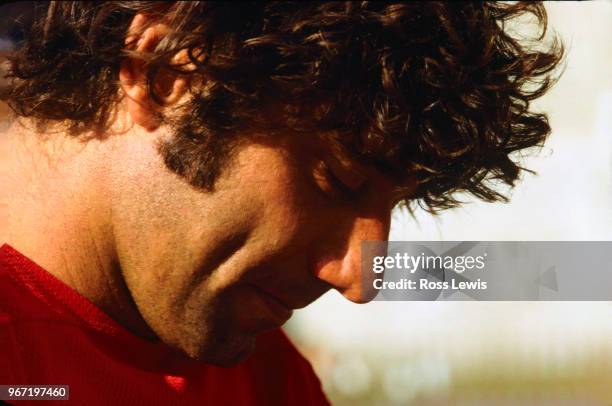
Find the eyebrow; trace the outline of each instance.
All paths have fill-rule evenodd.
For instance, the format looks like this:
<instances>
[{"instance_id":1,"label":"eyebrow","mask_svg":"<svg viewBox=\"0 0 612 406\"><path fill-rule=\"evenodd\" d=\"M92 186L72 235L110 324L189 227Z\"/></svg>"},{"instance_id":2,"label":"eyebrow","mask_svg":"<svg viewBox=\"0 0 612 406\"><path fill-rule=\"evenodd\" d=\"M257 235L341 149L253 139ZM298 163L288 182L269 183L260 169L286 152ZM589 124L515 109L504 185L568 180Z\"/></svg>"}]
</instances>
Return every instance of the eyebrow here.
<instances>
[{"instance_id":1,"label":"eyebrow","mask_svg":"<svg viewBox=\"0 0 612 406\"><path fill-rule=\"evenodd\" d=\"M375 170L394 185L392 193L395 206L403 200L409 199L414 197L417 188L416 179L411 177L399 176L392 170L387 167L373 163L368 163L361 160L348 151L346 147L334 136L326 136L321 140L330 147L331 151L329 154L331 155L345 166L347 165L365 177L367 182L370 178L367 173L371 168Z\"/></svg>"}]
</instances>

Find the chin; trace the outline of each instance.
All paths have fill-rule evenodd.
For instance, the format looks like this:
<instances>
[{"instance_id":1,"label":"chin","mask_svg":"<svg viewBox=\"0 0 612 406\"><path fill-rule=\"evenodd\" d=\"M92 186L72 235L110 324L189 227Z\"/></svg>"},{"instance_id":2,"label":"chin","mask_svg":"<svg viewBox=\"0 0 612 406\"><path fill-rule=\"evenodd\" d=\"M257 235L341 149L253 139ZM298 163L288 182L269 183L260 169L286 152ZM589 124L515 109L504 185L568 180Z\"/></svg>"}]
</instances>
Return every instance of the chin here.
<instances>
[{"instance_id":1,"label":"chin","mask_svg":"<svg viewBox=\"0 0 612 406\"><path fill-rule=\"evenodd\" d=\"M254 350L256 341L255 338L245 338L243 337L239 339L233 338L225 340L220 340L213 344L196 346L196 348L185 348L182 352L190 358L197 361L206 363L220 367L232 367L246 360Z\"/></svg>"}]
</instances>

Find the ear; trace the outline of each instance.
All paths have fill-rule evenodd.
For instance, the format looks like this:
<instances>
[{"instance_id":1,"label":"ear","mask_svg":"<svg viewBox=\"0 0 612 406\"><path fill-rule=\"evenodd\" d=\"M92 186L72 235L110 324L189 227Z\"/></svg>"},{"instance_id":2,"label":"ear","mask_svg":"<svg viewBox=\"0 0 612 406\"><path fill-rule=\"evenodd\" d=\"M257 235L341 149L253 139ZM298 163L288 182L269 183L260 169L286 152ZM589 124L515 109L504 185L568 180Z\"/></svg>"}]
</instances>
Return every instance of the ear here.
<instances>
[{"instance_id":1,"label":"ear","mask_svg":"<svg viewBox=\"0 0 612 406\"><path fill-rule=\"evenodd\" d=\"M128 57L123 60L120 67L119 76L121 87L125 96L125 102L127 110L133 122L148 131L154 131L161 125L161 112L163 107L175 104L185 94L187 87L187 81L185 77L167 69L161 71L155 76L153 86L157 97L163 104L158 104L149 93L147 83L147 67L145 61L136 57ZM126 39L126 47L138 53L152 53L169 30L165 24L157 23L145 29L147 19L143 14L138 14L134 18L128 32L130 33Z\"/></svg>"}]
</instances>

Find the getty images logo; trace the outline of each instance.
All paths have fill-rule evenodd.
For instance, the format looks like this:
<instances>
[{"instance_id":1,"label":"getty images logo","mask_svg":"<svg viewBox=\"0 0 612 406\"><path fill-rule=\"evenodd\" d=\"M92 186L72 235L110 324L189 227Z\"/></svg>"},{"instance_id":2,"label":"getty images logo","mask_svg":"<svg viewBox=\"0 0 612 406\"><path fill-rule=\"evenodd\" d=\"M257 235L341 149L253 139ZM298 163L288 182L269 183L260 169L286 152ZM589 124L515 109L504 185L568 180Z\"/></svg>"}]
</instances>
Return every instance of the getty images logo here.
<instances>
[{"instance_id":1,"label":"getty images logo","mask_svg":"<svg viewBox=\"0 0 612 406\"><path fill-rule=\"evenodd\" d=\"M436 300L442 295L446 297L458 292L465 292L487 289L487 282L479 279L471 281L461 274L467 271L485 271L487 252L476 255L467 254L480 242L466 242L460 243L439 254L423 244L390 242L385 255L372 255L370 271L377 274L372 286L379 291L378 300Z\"/></svg>"}]
</instances>

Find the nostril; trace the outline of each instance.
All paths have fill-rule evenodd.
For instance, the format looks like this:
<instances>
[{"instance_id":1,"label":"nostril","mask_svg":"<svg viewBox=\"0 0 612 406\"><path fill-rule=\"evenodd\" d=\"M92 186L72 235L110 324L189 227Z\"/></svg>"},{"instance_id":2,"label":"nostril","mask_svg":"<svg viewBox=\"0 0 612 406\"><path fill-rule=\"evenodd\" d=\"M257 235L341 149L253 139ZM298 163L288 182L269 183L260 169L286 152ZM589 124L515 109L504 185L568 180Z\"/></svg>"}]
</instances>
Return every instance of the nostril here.
<instances>
[{"instance_id":1,"label":"nostril","mask_svg":"<svg viewBox=\"0 0 612 406\"><path fill-rule=\"evenodd\" d=\"M349 300L356 303L367 303L374 299L379 292L374 286L375 274L369 270L361 270L361 250L362 242L374 240L378 241L387 239L390 217L381 215L376 217L355 217L351 219L350 226L340 232L329 235L324 244L317 245L317 250L312 253L311 262L314 275L331 286Z\"/></svg>"},{"instance_id":2,"label":"nostril","mask_svg":"<svg viewBox=\"0 0 612 406\"><path fill-rule=\"evenodd\" d=\"M378 291L374 286L373 279L369 274L363 274L361 269L360 262L350 260L356 253L347 253L345 258L341 259L331 260L319 264L315 271L315 276L320 280L325 282L332 288L336 290L347 299L355 303L363 304L371 301L377 295Z\"/></svg>"},{"instance_id":3,"label":"nostril","mask_svg":"<svg viewBox=\"0 0 612 406\"><path fill-rule=\"evenodd\" d=\"M363 304L371 302L375 298L379 291L371 287L363 286L359 288L352 288L345 291L341 292L344 297L354 303L359 304Z\"/></svg>"}]
</instances>

